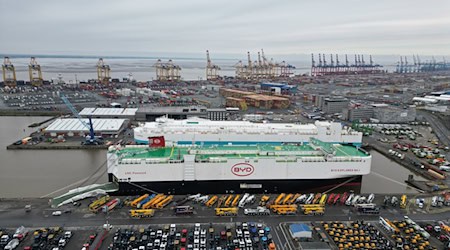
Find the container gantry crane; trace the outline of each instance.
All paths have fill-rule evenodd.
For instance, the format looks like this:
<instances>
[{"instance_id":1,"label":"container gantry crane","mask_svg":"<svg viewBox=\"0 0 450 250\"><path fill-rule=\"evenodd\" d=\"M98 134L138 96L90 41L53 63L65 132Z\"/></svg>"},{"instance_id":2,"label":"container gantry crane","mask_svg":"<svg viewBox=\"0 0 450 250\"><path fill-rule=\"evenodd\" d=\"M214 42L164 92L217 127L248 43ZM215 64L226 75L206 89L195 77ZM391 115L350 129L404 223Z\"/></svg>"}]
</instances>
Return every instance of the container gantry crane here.
<instances>
[{"instance_id":1,"label":"container gantry crane","mask_svg":"<svg viewBox=\"0 0 450 250\"><path fill-rule=\"evenodd\" d=\"M206 75L206 79L209 80L217 80L220 78L218 72L221 68L218 66L212 63L210 57L208 49L206 52L207 58Z\"/></svg>"},{"instance_id":2,"label":"container gantry crane","mask_svg":"<svg viewBox=\"0 0 450 250\"><path fill-rule=\"evenodd\" d=\"M28 68L29 72L30 84L37 87L42 86L43 82L41 67L37 62L35 58L36 57L31 57L31 59Z\"/></svg>"},{"instance_id":3,"label":"container gantry crane","mask_svg":"<svg viewBox=\"0 0 450 250\"><path fill-rule=\"evenodd\" d=\"M99 58L97 65L97 71L98 81L103 84L109 84L110 78L111 80L110 73L110 66L104 63L103 58Z\"/></svg>"},{"instance_id":4,"label":"container gantry crane","mask_svg":"<svg viewBox=\"0 0 450 250\"><path fill-rule=\"evenodd\" d=\"M10 57L4 57L4 62L2 66L3 78L3 79L5 86L12 87L16 87L17 84L15 67L14 66L11 62L9 58Z\"/></svg>"}]
</instances>

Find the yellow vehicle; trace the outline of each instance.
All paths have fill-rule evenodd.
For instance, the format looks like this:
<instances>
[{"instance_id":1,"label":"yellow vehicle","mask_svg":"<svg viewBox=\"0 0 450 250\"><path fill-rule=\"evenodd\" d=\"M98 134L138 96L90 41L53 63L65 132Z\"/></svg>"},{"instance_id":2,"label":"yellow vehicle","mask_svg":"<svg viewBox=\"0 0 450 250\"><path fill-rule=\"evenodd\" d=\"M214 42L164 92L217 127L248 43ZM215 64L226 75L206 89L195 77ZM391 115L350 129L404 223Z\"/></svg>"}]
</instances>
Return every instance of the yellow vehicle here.
<instances>
[{"instance_id":1,"label":"yellow vehicle","mask_svg":"<svg viewBox=\"0 0 450 250\"><path fill-rule=\"evenodd\" d=\"M264 195L261 197L260 203L259 205L261 206L265 206L268 201L269 201L270 197L271 196Z\"/></svg>"},{"instance_id":2,"label":"yellow vehicle","mask_svg":"<svg viewBox=\"0 0 450 250\"><path fill-rule=\"evenodd\" d=\"M161 194L156 195L153 199L152 199L146 203L142 206L142 209L147 209L152 208L155 204L159 202L163 199L164 199L165 195Z\"/></svg>"},{"instance_id":3,"label":"yellow vehicle","mask_svg":"<svg viewBox=\"0 0 450 250\"><path fill-rule=\"evenodd\" d=\"M274 213L285 215L286 214L295 214L297 211L297 205L271 205L270 208Z\"/></svg>"},{"instance_id":4,"label":"yellow vehicle","mask_svg":"<svg viewBox=\"0 0 450 250\"><path fill-rule=\"evenodd\" d=\"M216 195L212 197L206 202L206 206L210 207L213 206L218 199L218 195L217 197Z\"/></svg>"},{"instance_id":5,"label":"yellow vehicle","mask_svg":"<svg viewBox=\"0 0 450 250\"><path fill-rule=\"evenodd\" d=\"M296 200L302 195L298 193L296 194L295 194L293 198L290 200L288 204L293 204L297 201Z\"/></svg>"},{"instance_id":6,"label":"yellow vehicle","mask_svg":"<svg viewBox=\"0 0 450 250\"><path fill-rule=\"evenodd\" d=\"M229 195L227 199L226 200L224 205L226 206L224 207L229 207L230 206L232 201L233 195Z\"/></svg>"},{"instance_id":7,"label":"yellow vehicle","mask_svg":"<svg viewBox=\"0 0 450 250\"><path fill-rule=\"evenodd\" d=\"M405 209L407 205L407 197L406 195L402 195L400 201L400 208Z\"/></svg>"},{"instance_id":8,"label":"yellow vehicle","mask_svg":"<svg viewBox=\"0 0 450 250\"><path fill-rule=\"evenodd\" d=\"M129 211L131 217L136 218L152 217L154 214L155 210L153 209L134 209Z\"/></svg>"},{"instance_id":9,"label":"yellow vehicle","mask_svg":"<svg viewBox=\"0 0 450 250\"><path fill-rule=\"evenodd\" d=\"M233 207L237 206L238 202L239 202L240 196L241 195L237 194L233 201L231 205Z\"/></svg>"},{"instance_id":10,"label":"yellow vehicle","mask_svg":"<svg viewBox=\"0 0 450 250\"><path fill-rule=\"evenodd\" d=\"M305 208L303 211L305 215L323 215L325 212L325 208L323 207L313 207L309 208Z\"/></svg>"},{"instance_id":11,"label":"yellow vehicle","mask_svg":"<svg viewBox=\"0 0 450 250\"><path fill-rule=\"evenodd\" d=\"M218 200L217 205L217 207L221 207L224 203L227 198L227 197L228 196L224 195Z\"/></svg>"},{"instance_id":12,"label":"yellow vehicle","mask_svg":"<svg viewBox=\"0 0 450 250\"><path fill-rule=\"evenodd\" d=\"M284 205L288 204L294 195L292 194L288 194L288 196L287 194L283 200L282 204Z\"/></svg>"},{"instance_id":13,"label":"yellow vehicle","mask_svg":"<svg viewBox=\"0 0 450 250\"><path fill-rule=\"evenodd\" d=\"M145 194L136 199L131 202L131 206L133 207L137 207L138 204L149 196L148 194Z\"/></svg>"},{"instance_id":14,"label":"yellow vehicle","mask_svg":"<svg viewBox=\"0 0 450 250\"><path fill-rule=\"evenodd\" d=\"M107 203L110 199L110 198L107 194L106 196L102 196L102 197L96 200L89 205L89 210L92 211L96 212L100 207Z\"/></svg>"},{"instance_id":15,"label":"yellow vehicle","mask_svg":"<svg viewBox=\"0 0 450 250\"><path fill-rule=\"evenodd\" d=\"M322 196L322 194L321 193L317 193L314 198L312 202L312 204L317 204L320 199Z\"/></svg>"},{"instance_id":16,"label":"yellow vehicle","mask_svg":"<svg viewBox=\"0 0 450 250\"><path fill-rule=\"evenodd\" d=\"M158 203L156 205L155 203L155 208L161 209L165 207L165 206L171 202L174 196L173 195L169 195L171 196L168 196L164 199Z\"/></svg>"},{"instance_id":17,"label":"yellow vehicle","mask_svg":"<svg viewBox=\"0 0 450 250\"><path fill-rule=\"evenodd\" d=\"M321 205L325 205L325 204L327 200L327 194L323 194L320 199L319 204Z\"/></svg>"},{"instance_id":18,"label":"yellow vehicle","mask_svg":"<svg viewBox=\"0 0 450 250\"><path fill-rule=\"evenodd\" d=\"M276 199L274 203L274 205L278 205L282 203L281 202L283 198L285 195L284 193L281 193Z\"/></svg>"},{"instance_id":19,"label":"yellow vehicle","mask_svg":"<svg viewBox=\"0 0 450 250\"><path fill-rule=\"evenodd\" d=\"M238 214L238 212L239 208L235 207L230 207L232 208L215 208L216 215L219 216L234 216Z\"/></svg>"}]
</instances>

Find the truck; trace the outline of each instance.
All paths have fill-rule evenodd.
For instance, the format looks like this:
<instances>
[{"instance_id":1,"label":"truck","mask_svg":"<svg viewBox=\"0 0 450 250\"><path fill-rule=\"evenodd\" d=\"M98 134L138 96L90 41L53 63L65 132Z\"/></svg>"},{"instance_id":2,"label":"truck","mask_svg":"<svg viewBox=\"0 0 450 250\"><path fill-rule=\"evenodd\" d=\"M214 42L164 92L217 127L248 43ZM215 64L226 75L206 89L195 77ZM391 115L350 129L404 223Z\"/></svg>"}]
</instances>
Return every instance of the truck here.
<instances>
[{"instance_id":1,"label":"truck","mask_svg":"<svg viewBox=\"0 0 450 250\"><path fill-rule=\"evenodd\" d=\"M286 195L283 200L282 203L284 205L288 204L294 195L290 193L291 194Z\"/></svg>"},{"instance_id":2,"label":"truck","mask_svg":"<svg viewBox=\"0 0 450 250\"><path fill-rule=\"evenodd\" d=\"M407 205L407 197L405 194L401 196L400 203L399 207L402 209L405 209Z\"/></svg>"},{"instance_id":3,"label":"truck","mask_svg":"<svg viewBox=\"0 0 450 250\"><path fill-rule=\"evenodd\" d=\"M265 206L268 201L270 200L270 196L266 195L263 195L261 198L259 205L261 206Z\"/></svg>"},{"instance_id":4,"label":"truck","mask_svg":"<svg viewBox=\"0 0 450 250\"><path fill-rule=\"evenodd\" d=\"M271 205L270 208L273 212L282 215L295 214L297 211L297 205Z\"/></svg>"},{"instance_id":5,"label":"truck","mask_svg":"<svg viewBox=\"0 0 450 250\"><path fill-rule=\"evenodd\" d=\"M154 206L165 198L165 195L161 194L157 194L155 197L146 203L140 208L145 209L153 208Z\"/></svg>"},{"instance_id":6,"label":"truck","mask_svg":"<svg viewBox=\"0 0 450 250\"><path fill-rule=\"evenodd\" d=\"M139 203L140 202L145 199L149 196L149 194L145 194L132 201L130 205L133 207L137 207L137 206Z\"/></svg>"},{"instance_id":7,"label":"truck","mask_svg":"<svg viewBox=\"0 0 450 250\"><path fill-rule=\"evenodd\" d=\"M207 207L211 207L215 204L218 199L218 196L216 195L212 196L205 204Z\"/></svg>"},{"instance_id":8,"label":"truck","mask_svg":"<svg viewBox=\"0 0 450 250\"><path fill-rule=\"evenodd\" d=\"M247 215L270 215L270 210L265 207L259 206L255 208L248 208L244 209L244 214Z\"/></svg>"},{"instance_id":9,"label":"truck","mask_svg":"<svg viewBox=\"0 0 450 250\"><path fill-rule=\"evenodd\" d=\"M110 196L106 195L107 196L103 196L97 199L90 204L89 205L89 210L93 212L97 212L99 208L100 208L106 203L110 200Z\"/></svg>"},{"instance_id":10,"label":"truck","mask_svg":"<svg viewBox=\"0 0 450 250\"><path fill-rule=\"evenodd\" d=\"M237 207L233 207L229 208L215 208L215 212L217 216L236 216L238 213L239 208Z\"/></svg>"},{"instance_id":11,"label":"truck","mask_svg":"<svg viewBox=\"0 0 450 250\"><path fill-rule=\"evenodd\" d=\"M118 198L116 198L112 200L105 204L102 208L102 212L107 213L111 211L113 209L118 205L120 204L120 199Z\"/></svg>"},{"instance_id":12,"label":"truck","mask_svg":"<svg viewBox=\"0 0 450 250\"><path fill-rule=\"evenodd\" d=\"M285 193L281 193L276 199L274 203L274 205L278 205L281 204L283 197L284 199Z\"/></svg>"},{"instance_id":13,"label":"truck","mask_svg":"<svg viewBox=\"0 0 450 250\"><path fill-rule=\"evenodd\" d=\"M129 211L131 217L136 218L142 218L153 217L155 212L155 210L153 209L133 209Z\"/></svg>"},{"instance_id":14,"label":"truck","mask_svg":"<svg viewBox=\"0 0 450 250\"><path fill-rule=\"evenodd\" d=\"M306 215L323 215L325 212L325 208L322 206L316 206L318 207L313 207L305 208L303 209L303 213Z\"/></svg>"},{"instance_id":15,"label":"truck","mask_svg":"<svg viewBox=\"0 0 450 250\"><path fill-rule=\"evenodd\" d=\"M238 204L239 207L242 208L246 205L248 197L251 195L247 193L245 193L241 199Z\"/></svg>"},{"instance_id":16,"label":"truck","mask_svg":"<svg viewBox=\"0 0 450 250\"><path fill-rule=\"evenodd\" d=\"M320 199L319 204L324 205L325 205L325 204L327 200L327 194L323 194Z\"/></svg>"},{"instance_id":17,"label":"truck","mask_svg":"<svg viewBox=\"0 0 450 250\"><path fill-rule=\"evenodd\" d=\"M195 209L191 206L178 206L174 207L175 216L176 215L180 215L193 214L194 210Z\"/></svg>"},{"instance_id":18,"label":"truck","mask_svg":"<svg viewBox=\"0 0 450 250\"><path fill-rule=\"evenodd\" d=\"M231 205L232 207L236 207L238 204L240 197L240 196L241 195L237 194L233 201Z\"/></svg>"},{"instance_id":19,"label":"truck","mask_svg":"<svg viewBox=\"0 0 450 250\"><path fill-rule=\"evenodd\" d=\"M143 205L144 205L156 196L157 195L153 194L149 196L137 204L137 206L136 206L138 209L143 207Z\"/></svg>"},{"instance_id":20,"label":"truck","mask_svg":"<svg viewBox=\"0 0 450 250\"><path fill-rule=\"evenodd\" d=\"M227 207L229 207L231 204L233 197L233 195L229 195L225 201L225 202L224 206Z\"/></svg>"},{"instance_id":21,"label":"truck","mask_svg":"<svg viewBox=\"0 0 450 250\"><path fill-rule=\"evenodd\" d=\"M172 195L167 196L165 199L164 199L160 201L160 202L155 205L155 208L160 209L164 208L165 206L171 202L174 196Z\"/></svg>"}]
</instances>

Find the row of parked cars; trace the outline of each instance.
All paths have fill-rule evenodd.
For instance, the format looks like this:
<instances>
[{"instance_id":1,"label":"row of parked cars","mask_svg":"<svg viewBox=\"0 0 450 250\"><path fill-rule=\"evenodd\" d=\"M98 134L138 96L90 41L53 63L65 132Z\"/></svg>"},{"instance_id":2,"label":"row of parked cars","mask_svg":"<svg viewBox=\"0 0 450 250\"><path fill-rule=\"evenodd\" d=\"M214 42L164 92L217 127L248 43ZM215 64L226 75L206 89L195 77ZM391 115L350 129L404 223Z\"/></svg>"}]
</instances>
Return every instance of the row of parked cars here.
<instances>
[{"instance_id":1,"label":"row of parked cars","mask_svg":"<svg viewBox=\"0 0 450 250\"><path fill-rule=\"evenodd\" d=\"M117 229L111 242L108 249L112 250L121 249L144 250L150 249L151 250L180 249L185 250L190 249L194 250L211 249L217 250L228 249L236 249L236 248L249 250L258 249L275 249L270 232L270 228L261 224L249 223L240 223L223 225L205 224L196 223L194 226L180 226L175 224L167 225L161 228L156 228L151 226L137 230L123 229Z\"/></svg>"}]
</instances>

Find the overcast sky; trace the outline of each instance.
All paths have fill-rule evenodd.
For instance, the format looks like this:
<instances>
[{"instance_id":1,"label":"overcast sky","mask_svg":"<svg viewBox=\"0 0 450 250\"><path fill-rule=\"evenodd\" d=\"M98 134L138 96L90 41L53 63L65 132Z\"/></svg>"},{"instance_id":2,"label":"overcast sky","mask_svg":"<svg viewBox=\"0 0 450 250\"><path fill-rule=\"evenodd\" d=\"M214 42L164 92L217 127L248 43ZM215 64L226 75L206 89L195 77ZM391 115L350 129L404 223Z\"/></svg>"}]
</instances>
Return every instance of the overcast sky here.
<instances>
[{"instance_id":1,"label":"overcast sky","mask_svg":"<svg viewBox=\"0 0 450 250\"><path fill-rule=\"evenodd\" d=\"M70 1L56 0L27 1L23 0L0 0L0 17L1 25L0 52L8 54L64 54L87 55L129 55L146 56L183 53L202 56L207 48L216 54L245 54L247 50L256 51L262 48L271 54L305 54L322 52L329 53L357 53L385 55L394 54L450 55L450 0L375 0L370 1L344 0L294 0L290 1L268 0L172 0L165 1L137 0L74 0Z\"/></svg>"}]
</instances>

